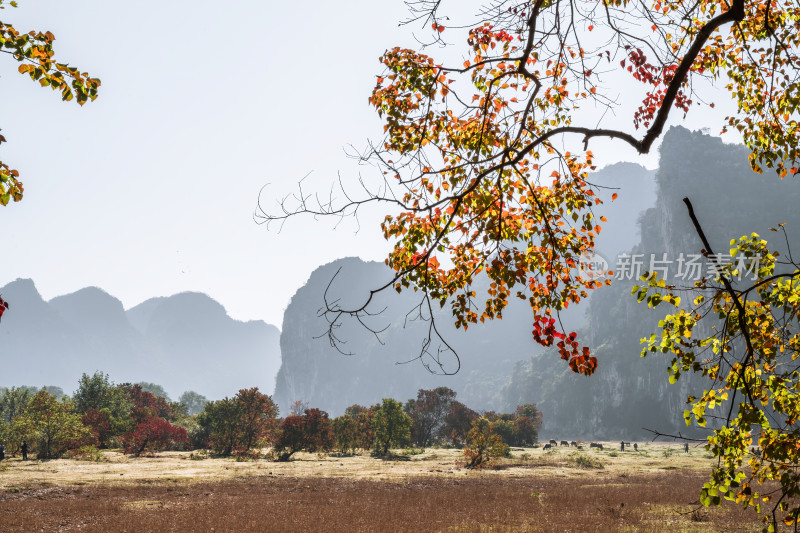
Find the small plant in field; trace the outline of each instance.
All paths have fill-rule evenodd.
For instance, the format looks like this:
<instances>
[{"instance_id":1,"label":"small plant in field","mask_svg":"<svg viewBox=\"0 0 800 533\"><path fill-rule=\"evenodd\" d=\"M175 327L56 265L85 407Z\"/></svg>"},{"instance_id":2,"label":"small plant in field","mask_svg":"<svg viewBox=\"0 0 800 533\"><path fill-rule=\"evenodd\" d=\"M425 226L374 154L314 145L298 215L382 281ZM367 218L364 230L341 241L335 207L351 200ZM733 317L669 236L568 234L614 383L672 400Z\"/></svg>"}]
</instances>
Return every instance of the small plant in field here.
<instances>
[{"instance_id":1,"label":"small plant in field","mask_svg":"<svg viewBox=\"0 0 800 533\"><path fill-rule=\"evenodd\" d=\"M86 445L68 452L68 457L77 460L82 460L94 462L102 462L104 459L103 453L95 445Z\"/></svg>"},{"instance_id":2,"label":"small plant in field","mask_svg":"<svg viewBox=\"0 0 800 533\"><path fill-rule=\"evenodd\" d=\"M505 457L509 455L509 447L502 440L499 435L492 432L490 422L485 418L481 417L474 421L468 435L468 445L464 448L465 466L468 468L480 468L488 466L494 458Z\"/></svg>"},{"instance_id":3,"label":"small plant in field","mask_svg":"<svg viewBox=\"0 0 800 533\"><path fill-rule=\"evenodd\" d=\"M208 450L204 449L199 449L201 450L197 450L194 452L190 453L189 458L191 460L204 460L209 458Z\"/></svg>"},{"instance_id":4,"label":"small plant in field","mask_svg":"<svg viewBox=\"0 0 800 533\"><path fill-rule=\"evenodd\" d=\"M260 449L244 449L236 452L236 462L253 461L257 461L260 457Z\"/></svg>"},{"instance_id":5,"label":"small plant in field","mask_svg":"<svg viewBox=\"0 0 800 533\"><path fill-rule=\"evenodd\" d=\"M555 455L559 453L558 449L554 448L551 448L543 452L547 455Z\"/></svg>"},{"instance_id":6,"label":"small plant in field","mask_svg":"<svg viewBox=\"0 0 800 533\"><path fill-rule=\"evenodd\" d=\"M608 454L611 457L617 457L619 456L618 452L614 451L613 451Z\"/></svg>"},{"instance_id":7,"label":"small plant in field","mask_svg":"<svg viewBox=\"0 0 800 533\"><path fill-rule=\"evenodd\" d=\"M604 465L598 460L591 457L578 452L573 452L568 459L568 460L576 466L582 468L588 468L603 469Z\"/></svg>"},{"instance_id":8,"label":"small plant in field","mask_svg":"<svg viewBox=\"0 0 800 533\"><path fill-rule=\"evenodd\" d=\"M423 454L425 452L425 448L409 447L408 448L404 448L402 451L403 455L408 455L410 456Z\"/></svg>"},{"instance_id":9,"label":"small plant in field","mask_svg":"<svg viewBox=\"0 0 800 533\"><path fill-rule=\"evenodd\" d=\"M531 459L531 457L532 457L530 453L523 453L520 455L520 459L524 460L522 461L527 461Z\"/></svg>"},{"instance_id":10,"label":"small plant in field","mask_svg":"<svg viewBox=\"0 0 800 533\"><path fill-rule=\"evenodd\" d=\"M673 456L674 454L674 450L671 448L666 448L662 450L662 454L664 458L669 458Z\"/></svg>"}]
</instances>

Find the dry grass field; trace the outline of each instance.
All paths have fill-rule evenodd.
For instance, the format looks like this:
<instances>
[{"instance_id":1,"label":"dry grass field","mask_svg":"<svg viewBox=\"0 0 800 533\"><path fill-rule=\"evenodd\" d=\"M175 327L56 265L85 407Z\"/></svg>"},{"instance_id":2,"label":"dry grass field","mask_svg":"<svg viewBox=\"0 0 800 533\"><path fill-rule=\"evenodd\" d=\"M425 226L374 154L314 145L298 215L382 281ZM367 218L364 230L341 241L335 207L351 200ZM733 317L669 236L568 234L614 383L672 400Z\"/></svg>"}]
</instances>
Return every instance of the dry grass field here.
<instances>
[{"instance_id":1,"label":"dry grass field","mask_svg":"<svg viewBox=\"0 0 800 533\"><path fill-rule=\"evenodd\" d=\"M20 462L16 459L0 462L0 532L49 531L145 532L152 531L402 531L659 532L666 531L709 532L761 530L754 515L733 505L709 509L698 506L699 488L706 479L712 461L701 448L685 454L678 445L648 444L623 453L609 444L604 451L559 449L551 453L536 449L516 449L492 470L470 471L455 467L460 455L456 450L428 449L425 453L385 460L366 455L343 457L302 454L288 464L264 460L240 462L218 458L191 460L189 452L170 452L136 459L108 451L101 462L66 460Z\"/></svg>"}]
</instances>

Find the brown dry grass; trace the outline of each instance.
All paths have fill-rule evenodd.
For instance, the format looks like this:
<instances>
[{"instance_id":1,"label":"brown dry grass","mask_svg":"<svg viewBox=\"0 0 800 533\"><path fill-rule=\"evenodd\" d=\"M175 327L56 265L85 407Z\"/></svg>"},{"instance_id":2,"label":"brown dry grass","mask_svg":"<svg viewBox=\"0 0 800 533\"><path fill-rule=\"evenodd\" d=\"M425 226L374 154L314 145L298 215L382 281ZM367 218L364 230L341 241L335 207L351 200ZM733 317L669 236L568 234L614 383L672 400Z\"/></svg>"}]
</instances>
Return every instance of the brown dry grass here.
<instances>
[{"instance_id":1,"label":"brown dry grass","mask_svg":"<svg viewBox=\"0 0 800 533\"><path fill-rule=\"evenodd\" d=\"M190 461L187 453L167 453L155 458L133 459L107 453L107 462L93 463L64 460L24 464L18 461L0 463L0 531L136 531L499 531L574 532L759 531L755 515L729 504L717 509L698 508L698 489L707 478L710 462L702 450L664 458L662 446L650 445L648 454L583 451L592 461L578 461L572 450L546 454L539 450L518 451L495 470L475 472L455 468L456 450L431 450L406 460L385 461L367 456L337 457L306 455L288 464L265 461L241 462L219 459Z\"/></svg>"},{"instance_id":2,"label":"brown dry grass","mask_svg":"<svg viewBox=\"0 0 800 533\"><path fill-rule=\"evenodd\" d=\"M44 484L54 485L127 483L147 481L211 481L269 474L290 477L345 477L351 479L394 480L415 476L470 475L469 471L456 468L456 462L463 457L459 450L429 448L423 454L407 457L403 460L380 460L365 454L345 457L298 453L286 464L266 460L238 462L231 458L223 459L189 460L190 452L163 452L154 457L134 457L115 452L105 452L103 463L70 460L32 461L24 463L17 459L0 462L0 491L9 488L35 487ZM511 459L501 460L496 475L504 477L551 476L583 478L620 473L657 473L674 470L708 470L712 463L703 448L694 448L688 455L678 451L678 445L652 444L640 445L640 452L620 452L609 443L603 452L594 449L578 452L573 448L558 448L548 453L540 449L514 449ZM583 468L576 460L582 456L602 465L602 469ZM664 457L664 450L672 450L672 456Z\"/></svg>"}]
</instances>

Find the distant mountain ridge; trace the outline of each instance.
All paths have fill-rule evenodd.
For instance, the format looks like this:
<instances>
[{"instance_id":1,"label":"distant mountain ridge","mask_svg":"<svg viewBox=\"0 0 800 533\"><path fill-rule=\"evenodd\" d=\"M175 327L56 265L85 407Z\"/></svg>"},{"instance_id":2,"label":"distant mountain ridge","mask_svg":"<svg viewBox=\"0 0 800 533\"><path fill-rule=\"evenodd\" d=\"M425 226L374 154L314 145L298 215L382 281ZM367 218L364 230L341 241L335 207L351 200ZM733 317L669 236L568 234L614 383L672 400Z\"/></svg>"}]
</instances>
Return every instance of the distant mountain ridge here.
<instances>
[{"instance_id":1,"label":"distant mountain ridge","mask_svg":"<svg viewBox=\"0 0 800 533\"><path fill-rule=\"evenodd\" d=\"M12 305L0 324L0 386L25 385L58 385L68 393L74 390L81 373L106 372L114 382L148 381L160 384L176 399L185 390L193 390L212 399L233 395L240 388L257 386L271 395L280 363L279 329L261 321L242 322L230 318L221 304L204 294L190 292L150 299L126 311L120 301L97 287L89 287L44 301L31 279L19 279L2 287L0 292Z\"/></svg>"}]
</instances>

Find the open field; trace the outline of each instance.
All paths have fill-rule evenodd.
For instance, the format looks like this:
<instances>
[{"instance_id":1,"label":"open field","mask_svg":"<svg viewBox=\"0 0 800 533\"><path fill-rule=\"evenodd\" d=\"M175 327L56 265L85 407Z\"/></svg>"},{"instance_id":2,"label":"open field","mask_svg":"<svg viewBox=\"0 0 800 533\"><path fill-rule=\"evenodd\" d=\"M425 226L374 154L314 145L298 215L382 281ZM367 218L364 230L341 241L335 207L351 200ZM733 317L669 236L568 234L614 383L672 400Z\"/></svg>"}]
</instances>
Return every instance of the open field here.
<instances>
[{"instance_id":1,"label":"open field","mask_svg":"<svg viewBox=\"0 0 800 533\"><path fill-rule=\"evenodd\" d=\"M429 449L424 453L391 460L376 459L367 455L343 457L302 454L288 464L263 460L240 462L230 459L189 460L189 452L167 452L151 458L133 458L107 451L102 462L58 460L44 462L11 460L0 463L0 531L295 531L605 531L760 531L754 515L730 504L709 510L698 505L699 488L706 479L711 462L703 449L693 449L687 456L678 445L647 444L637 452L621 452L617 450L558 450L550 454L539 449L516 449L493 470L469 471L455 467L460 455L457 450Z\"/></svg>"}]
</instances>

